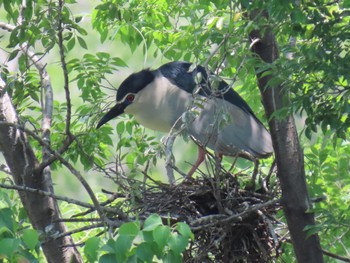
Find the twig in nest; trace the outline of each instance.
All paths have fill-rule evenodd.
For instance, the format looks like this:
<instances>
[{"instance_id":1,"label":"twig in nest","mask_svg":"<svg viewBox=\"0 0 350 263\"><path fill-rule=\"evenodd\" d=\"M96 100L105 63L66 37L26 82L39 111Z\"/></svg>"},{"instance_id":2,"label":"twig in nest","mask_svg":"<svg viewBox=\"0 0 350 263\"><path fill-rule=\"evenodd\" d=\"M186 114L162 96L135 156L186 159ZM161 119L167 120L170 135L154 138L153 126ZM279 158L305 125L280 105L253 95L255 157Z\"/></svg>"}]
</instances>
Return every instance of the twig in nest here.
<instances>
[{"instance_id":1,"label":"twig in nest","mask_svg":"<svg viewBox=\"0 0 350 263\"><path fill-rule=\"evenodd\" d=\"M274 199L272 200L271 200L261 204L257 204L250 207L244 211L240 213L230 216L220 215L217 220L213 220L213 216L206 216L195 220L191 222L190 223L191 229L194 230L200 230L209 227L214 226L219 224L232 223L236 222L241 221L252 213L257 211L263 208L279 203L281 201L278 199ZM198 225L200 226L195 226Z\"/></svg>"}]
</instances>

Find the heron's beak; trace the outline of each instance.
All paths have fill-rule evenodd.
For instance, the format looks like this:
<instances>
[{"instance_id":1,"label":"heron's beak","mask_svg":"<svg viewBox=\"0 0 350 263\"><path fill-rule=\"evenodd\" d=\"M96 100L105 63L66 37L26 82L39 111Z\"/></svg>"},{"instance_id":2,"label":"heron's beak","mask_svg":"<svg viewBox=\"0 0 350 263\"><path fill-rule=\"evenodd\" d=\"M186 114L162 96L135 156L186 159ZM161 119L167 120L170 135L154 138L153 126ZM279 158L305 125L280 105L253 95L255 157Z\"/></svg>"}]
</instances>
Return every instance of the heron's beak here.
<instances>
[{"instance_id":1,"label":"heron's beak","mask_svg":"<svg viewBox=\"0 0 350 263\"><path fill-rule=\"evenodd\" d=\"M122 103L117 103L114 107L109 110L102 118L97 125L97 129L106 123L110 120L124 113L124 108L125 110L126 105Z\"/></svg>"}]
</instances>

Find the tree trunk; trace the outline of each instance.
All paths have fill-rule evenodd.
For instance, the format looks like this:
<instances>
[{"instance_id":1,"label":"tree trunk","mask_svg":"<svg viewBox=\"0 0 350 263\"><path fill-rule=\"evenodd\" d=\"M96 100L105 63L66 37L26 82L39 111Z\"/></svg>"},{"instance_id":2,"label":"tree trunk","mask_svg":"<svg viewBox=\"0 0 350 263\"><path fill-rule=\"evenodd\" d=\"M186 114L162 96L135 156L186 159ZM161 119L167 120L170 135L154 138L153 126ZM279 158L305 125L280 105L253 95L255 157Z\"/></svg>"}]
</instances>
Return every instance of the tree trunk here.
<instances>
[{"instance_id":1,"label":"tree trunk","mask_svg":"<svg viewBox=\"0 0 350 263\"><path fill-rule=\"evenodd\" d=\"M18 124L17 116L9 95L4 90L5 85L0 78L0 123L0 150L2 151L13 177L15 184L22 185L45 191L52 192L51 173L46 171L35 172L35 168L38 163L33 151L24 133L15 127L7 124ZM62 238L55 239L55 235L66 232L66 227L64 223L56 223L60 217L60 212L56 200L50 197L28 192L20 191L19 195L23 205L34 228L39 231L43 238L42 248L46 257L48 262L53 263L76 262L82 262L81 256L74 246L70 236L66 236Z\"/></svg>"},{"instance_id":2,"label":"tree trunk","mask_svg":"<svg viewBox=\"0 0 350 263\"><path fill-rule=\"evenodd\" d=\"M313 263L319 263L323 262L323 257L318 235L316 234L307 237L304 227L315 224L314 214L308 212L311 206L306 183L304 167L304 158L302 150L300 146L293 115L290 114L283 119L271 118L272 113L281 109L290 107L289 95L288 90L281 85L271 87L268 82L275 76L271 75L263 76L262 73L257 74L259 88L262 95L264 107L266 111L272 138L275 154L278 172L277 173L280 183L282 192L282 204L295 252L298 262ZM251 32L250 36L252 43L252 50L266 63L271 63L279 57L278 48L273 31L265 28L263 37L258 30Z\"/></svg>"}]
</instances>

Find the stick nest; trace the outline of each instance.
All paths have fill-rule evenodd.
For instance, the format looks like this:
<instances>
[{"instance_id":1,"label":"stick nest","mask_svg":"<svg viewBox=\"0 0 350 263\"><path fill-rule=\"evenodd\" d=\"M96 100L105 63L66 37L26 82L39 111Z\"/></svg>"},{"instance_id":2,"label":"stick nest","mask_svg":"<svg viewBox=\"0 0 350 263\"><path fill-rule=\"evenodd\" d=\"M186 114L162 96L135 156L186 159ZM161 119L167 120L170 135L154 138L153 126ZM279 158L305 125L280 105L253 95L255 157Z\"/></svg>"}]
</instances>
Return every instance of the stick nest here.
<instances>
[{"instance_id":1,"label":"stick nest","mask_svg":"<svg viewBox=\"0 0 350 263\"><path fill-rule=\"evenodd\" d=\"M170 219L171 223L184 222L189 224L195 236L189 248L184 255L184 262L267 262L278 256L281 242L273 227L276 223L274 216L279 209L278 200L270 193L263 191L242 190L236 178L229 173L220 174L220 178L199 178L190 182L174 186L161 185L144 191L141 198L137 201L140 213L146 216L152 213L163 215L166 223Z\"/></svg>"}]
</instances>

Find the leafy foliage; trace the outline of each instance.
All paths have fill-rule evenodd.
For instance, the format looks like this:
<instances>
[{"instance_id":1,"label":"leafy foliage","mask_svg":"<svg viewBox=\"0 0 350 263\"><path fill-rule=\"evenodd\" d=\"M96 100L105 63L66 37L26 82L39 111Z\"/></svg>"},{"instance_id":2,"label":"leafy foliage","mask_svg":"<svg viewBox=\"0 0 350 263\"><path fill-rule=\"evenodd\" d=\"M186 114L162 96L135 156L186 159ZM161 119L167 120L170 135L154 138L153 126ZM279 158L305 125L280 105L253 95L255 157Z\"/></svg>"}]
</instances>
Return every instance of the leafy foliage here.
<instances>
[{"instance_id":1,"label":"leafy foliage","mask_svg":"<svg viewBox=\"0 0 350 263\"><path fill-rule=\"evenodd\" d=\"M14 199L13 201L13 196L9 196L7 192L3 191L0 191L0 257L3 261L5 259L9 262L18 262L27 260L29 262L40 262L38 261L40 250L39 233L31 228L26 215L24 211Z\"/></svg>"},{"instance_id":2,"label":"leafy foliage","mask_svg":"<svg viewBox=\"0 0 350 263\"><path fill-rule=\"evenodd\" d=\"M281 1L172 1L168 0L152 1L127 1L105 0L98 3L91 12L91 19L79 10L83 2L67 1L60 13L56 1L26 1L26 8L21 8L22 0L10 1L0 0L2 21L15 26L12 30L1 32L1 48L7 52L7 60L0 66L1 74L22 123L40 135L44 100L40 73L26 53L21 51L21 45L27 45L44 63L54 83L54 95L51 135L51 148L59 152L69 136L66 132L68 104L62 82L64 73L57 63L60 59L58 31L62 30L63 42L63 56L66 62L69 88L73 104L72 108L70 133L76 139L61 153L64 158L82 170L101 172L113 182L120 177L123 183L114 187L122 190L123 198L137 198L139 182L129 183L126 179L137 179L151 164L155 165L164 155L163 146L155 136L149 134L128 117L121 118L114 129L107 125L96 131L94 127L99 114L110 105L106 101L107 95L114 93L115 72L123 70L133 62L131 54L139 54L156 64L161 60L184 60L208 64L208 68L226 79L247 100L259 117L264 117L256 84L255 71L276 75L271 84L280 84L291 92L292 108L275 113L273 117L282 118L291 111L301 114L302 122L301 137L304 141L306 169L310 191L313 197L324 196L328 198L314 205L317 218L317 227L306 229L311 233L316 232L320 234L323 247L337 254L346 255L350 246L349 221L349 163L350 147L348 141L350 121L349 54L350 1L321 0L309 2L292 1L288 3ZM85 240L83 251L88 262L114 262L120 260L150 261L154 258L170 262L178 262L192 235L186 225L181 223L171 227L163 224L158 216L151 214L142 227L139 221L126 223L119 228L117 237L108 239L99 238L96 230L77 236L77 240ZM10 192L0 189L0 257L14 263L24 258L32 262L38 262L40 234L29 227L28 219L18 205L18 197ZM255 29L263 30L267 27L272 27L277 37L281 55L273 64L264 64L250 53L248 34ZM266 10L268 16L252 22L246 15L250 10ZM96 41L94 31L98 32L100 37L99 44L112 45L114 50L90 50ZM42 160L42 148L38 141L30 137L30 141L38 159ZM64 174L61 163L56 161L50 167L59 174ZM65 214L71 215L72 208L61 205ZM13 70L8 64L17 61L18 68ZM237 174L247 167L238 163ZM120 199L117 203L127 212L136 210L120 205ZM261 169L268 170L270 162L266 162ZM112 160L113 165L104 165ZM9 179L4 173L1 178ZM57 21L62 21L61 29Z\"/></svg>"},{"instance_id":3,"label":"leafy foliage","mask_svg":"<svg viewBox=\"0 0 350 263\"><path fill-rule=\"evenodd\" d=\"M99 259L99 263L118 262L153 262L155 257L164 262L182 262L182 253L188 245L190 239L193 239L193 235L188 225L184 223L179 222L172 228L163 224L160 215L152 214L144 221L142 229L139 221L122 224L119 228L117 238L110 239L101 247L100 239L96 237L89 238L86 242L84 250L88 262L95 262L98 257L98 250L103 254Z\"/></svg>"}]
</instances>

